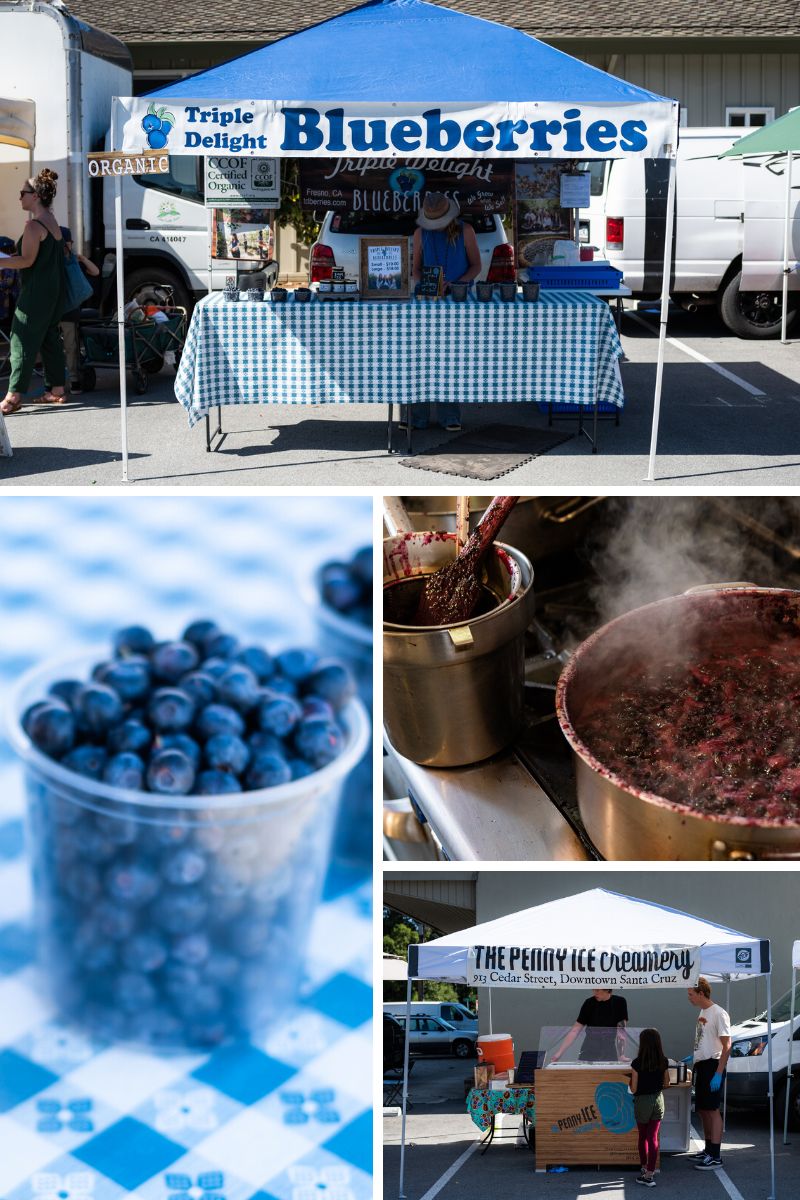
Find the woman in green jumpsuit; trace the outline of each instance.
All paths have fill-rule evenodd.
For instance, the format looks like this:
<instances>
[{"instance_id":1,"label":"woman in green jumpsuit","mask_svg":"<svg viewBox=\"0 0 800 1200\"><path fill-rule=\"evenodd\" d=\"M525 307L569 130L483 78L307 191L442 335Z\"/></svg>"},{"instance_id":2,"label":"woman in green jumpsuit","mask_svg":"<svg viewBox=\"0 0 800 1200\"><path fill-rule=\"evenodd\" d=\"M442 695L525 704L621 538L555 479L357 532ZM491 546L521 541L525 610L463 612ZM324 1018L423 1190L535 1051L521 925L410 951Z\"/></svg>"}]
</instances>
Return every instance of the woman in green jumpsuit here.
<instances>
[{"instance_id":1,"label":"woman in green jumpsuit","mask_svg":"<svg viewBox=\"0 0 800 1200\"><path fill-rule=\"evenodd\" d=\"M50 208L55 197L57 174L45 167L34 179L28 180L20 193L21 206L30 216L16 254L1 261L4 268L21 270L22 284L11 329L10 348L11 371L8 392L0 407L5 416L20 410L23 395L28 390L37 355L41 354L44 367L46 392L36 399L41 402L64 403L65 361L59 323L64 309L66 284L64 250L59 226Z\"/></svg>"}]
</instances>

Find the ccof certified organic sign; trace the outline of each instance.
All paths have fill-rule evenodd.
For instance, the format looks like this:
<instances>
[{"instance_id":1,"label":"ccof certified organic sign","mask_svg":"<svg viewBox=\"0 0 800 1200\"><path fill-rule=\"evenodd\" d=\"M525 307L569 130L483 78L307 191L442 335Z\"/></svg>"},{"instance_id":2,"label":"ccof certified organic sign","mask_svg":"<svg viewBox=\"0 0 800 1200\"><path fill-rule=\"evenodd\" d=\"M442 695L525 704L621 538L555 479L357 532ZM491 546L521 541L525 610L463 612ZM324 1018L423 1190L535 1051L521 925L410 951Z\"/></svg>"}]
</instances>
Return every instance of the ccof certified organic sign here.
<instances>
[{"instance_id":1,"label":"ccof certified organic sign","mask_svg":"<svg viewBox=\"0 0 800 1200\"><path fill-rule=\"evenodd\" d=\"M103 177L170 173L169 154L148 151L137 154L129 154L118 152L93 152L87 154L88 173L92 177Z\"/></svg>"},{"instance_id":2,"label":"ccof certified organic sign","mask_svg":"<svg viewBox=\"0 0 800 1200\"><path fill-rule=\"evenodd\" d=\"M205 159L205 203L207 207L221 208L226 207L243 207L251 204L261 208L274 208L280 206L280 178L279 163L277 159L242 156L210 156Z\"/></svg>"}]
</instances>

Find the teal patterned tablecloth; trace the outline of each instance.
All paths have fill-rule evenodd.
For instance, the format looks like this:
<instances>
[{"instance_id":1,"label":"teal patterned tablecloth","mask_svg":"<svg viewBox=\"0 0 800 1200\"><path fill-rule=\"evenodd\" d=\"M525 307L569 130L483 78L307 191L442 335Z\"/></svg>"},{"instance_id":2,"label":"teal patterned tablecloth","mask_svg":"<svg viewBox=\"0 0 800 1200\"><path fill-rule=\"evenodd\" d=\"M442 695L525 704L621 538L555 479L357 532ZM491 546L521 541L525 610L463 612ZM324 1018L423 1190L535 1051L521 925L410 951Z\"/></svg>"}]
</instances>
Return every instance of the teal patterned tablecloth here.
<instances>
[{"instance_id":1,"label":"teal patterned tablecloth","mask_svg":"<svg viewBox=\"0 0 800 1200\"><path fill-rule=\"evenodd\" d=\"M494 1116L500 1113L514 1115L527 1115L530 1122L535 1124L535 1096L533 1088L497 1089L481 1089L473 1088L468 1094L466 1103L467 1111L475 1125L484 1133L490 1128Z\"/></svg>"}]
</instances>

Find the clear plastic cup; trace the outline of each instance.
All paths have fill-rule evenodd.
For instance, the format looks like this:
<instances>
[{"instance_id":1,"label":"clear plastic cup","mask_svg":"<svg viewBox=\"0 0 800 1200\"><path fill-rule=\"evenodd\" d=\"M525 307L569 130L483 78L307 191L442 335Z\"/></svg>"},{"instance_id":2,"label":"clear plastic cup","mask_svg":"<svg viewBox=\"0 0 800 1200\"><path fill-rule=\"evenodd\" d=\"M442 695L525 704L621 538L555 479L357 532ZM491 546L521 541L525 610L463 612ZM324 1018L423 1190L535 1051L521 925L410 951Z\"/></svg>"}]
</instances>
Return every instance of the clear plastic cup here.
<instances>
[{"instance_id":1,"label":"clear plastic cup","mask_svg":"<svg viewBox=\"0 0 800 1200\"><path fill-rule=\"evenodd\" d=\"M308 932L329 863L332 835L345 779L362 756L369 740L369 721L362 702L353 699L338 716L345 733L345 748L334 762L305 778L256 792L216 796L167 796L118 788L77 775L41 753L22 730L21 715L60 678L88 679L102 652L34 668L21 679L11 698L7 721L10 741L24 763L39 956L53 999L64 1016L83 1023L100 1037L119 1038L167 1048L208 1047L261 1032L294 1001L301 978Z\"/></svg>"}]
</instances>

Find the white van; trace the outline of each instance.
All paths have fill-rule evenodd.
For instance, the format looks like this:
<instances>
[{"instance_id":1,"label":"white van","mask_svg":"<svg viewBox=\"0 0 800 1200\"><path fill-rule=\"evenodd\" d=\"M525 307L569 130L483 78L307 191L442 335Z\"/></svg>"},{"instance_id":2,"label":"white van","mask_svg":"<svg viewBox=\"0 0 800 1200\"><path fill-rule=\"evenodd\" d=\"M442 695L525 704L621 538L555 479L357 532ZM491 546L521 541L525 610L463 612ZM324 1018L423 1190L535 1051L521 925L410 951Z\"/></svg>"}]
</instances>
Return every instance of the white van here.
<instances>
[{"instance_id":1,"label":"white van","mask_svg":"<svg viewBox=\"0 0 800 1200\"><path fill-rule=\"evenodd\" d=\"M675 243L671 297L688 310L715 303L726 326L736 335L745 338L768 338L780 333L785 191L784 163L769 164L761 160L723 159L717 157L741 137L741 131L730 128L682 128L677 158ZM583 163L592 176L592 198L588 213L583 213L581 235L624 274L624 282L638 298L657 298L661 291L668 164L665 159ZM790 275L790 324L795 315L800 276ZM800 205L793 223L793 261L800 256Z\"/></svg>"},{"instance_id":2,"label":"white van","mask_svg":"<svg viewBox=\"0 0 800 1200\"><path fill-rule=\"evenodd\" d=\"M466 1006L458 1002L420 1002L411 1000L411 1016L430 1016L438 1018L450 1024L457 1030L477 1036L478 1032L478 1017ZM406 1006L405 1002L383 1003L383 1011L395 1017L406 1017Z\"/></svg>"},{"instance_id":3,"label":"white van","mask_svg":"<svg viewBox=\"0 0 800 1200\"><path fill-rule=\"evenodd\" d=\"M732 1048L727 1070L727 1098L733 1104L756 1107L766 1105L768 1096L767 1037L766 1011L731 1028ZM790 1038L792 1042L793 1079L790 1100L790 1119L796 1128L800 1128L800 983L795 994L795 1022L790 1028L791 1006L791 991L774 1003L772 1009L772 1046L776 1123L782 1122L785 1104Z\"/></svg>"}]
</instances>

